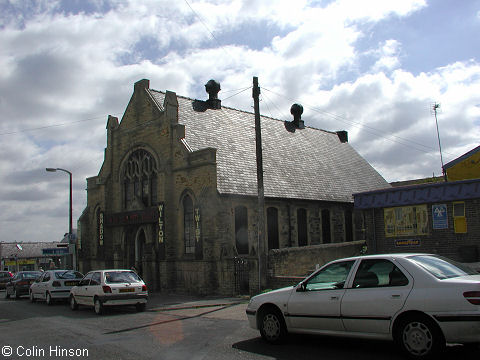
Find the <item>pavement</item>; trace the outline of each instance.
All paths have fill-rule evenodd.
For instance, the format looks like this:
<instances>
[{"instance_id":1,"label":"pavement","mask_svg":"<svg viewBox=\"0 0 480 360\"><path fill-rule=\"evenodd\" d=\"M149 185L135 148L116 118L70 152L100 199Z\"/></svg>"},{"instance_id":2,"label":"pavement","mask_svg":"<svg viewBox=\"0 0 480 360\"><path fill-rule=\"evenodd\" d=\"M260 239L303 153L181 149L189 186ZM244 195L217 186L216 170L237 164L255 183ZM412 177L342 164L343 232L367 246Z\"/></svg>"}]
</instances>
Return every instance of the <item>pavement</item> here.
<instances>
[{"instance_id":1,"label":"pavement","mask_svg":"<svg viewBox=\"0 0 480 360\"><path fill-rule=\"evenodd\" d=\"M159 292L149 293L149 299L147 305L147 311L163 313L167 313L172 316L189 318L202 316L219 319L240 320L247 320L245 312L249 300L248 296L235 297L201 296L174 294L170 294Z\"/></svg>"}]
</instances>

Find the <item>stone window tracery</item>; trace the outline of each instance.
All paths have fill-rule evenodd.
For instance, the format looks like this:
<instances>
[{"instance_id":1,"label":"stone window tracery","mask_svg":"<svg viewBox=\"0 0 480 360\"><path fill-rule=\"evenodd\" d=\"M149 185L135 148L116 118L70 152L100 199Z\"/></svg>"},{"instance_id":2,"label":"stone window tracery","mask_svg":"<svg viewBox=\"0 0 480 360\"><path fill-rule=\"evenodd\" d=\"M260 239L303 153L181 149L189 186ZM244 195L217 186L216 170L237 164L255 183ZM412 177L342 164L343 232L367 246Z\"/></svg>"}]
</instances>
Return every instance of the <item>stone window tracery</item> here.
<instances>
[{"instance_id":1,"label":"stone window tracery","mask_svg":"<svg viewBox=\"0 0 480 360\"><path fill-rule=\"evenodd\" d=\"M190 196L186 195L183 200L183 210L184 212L183 216L184 222L184 234L185 254L195 254L195 236L194 217L194 213L193 202Z\"/></svg>"},{"instance_id":2,"label":"stone window tracery","mask_svg":"<svg viewBox=\"0 0 480 360\"><path fill-rule=\"evenodd\" d=\"M142 149L140 149L133 152L128 159L124 167L122 176L124 184L124 207L129 208L135 200L140 202L145 206L151 206L156 204L157 200L157 175L158 171L156 161L150 153Z\"/></svg>"}]
</instances>

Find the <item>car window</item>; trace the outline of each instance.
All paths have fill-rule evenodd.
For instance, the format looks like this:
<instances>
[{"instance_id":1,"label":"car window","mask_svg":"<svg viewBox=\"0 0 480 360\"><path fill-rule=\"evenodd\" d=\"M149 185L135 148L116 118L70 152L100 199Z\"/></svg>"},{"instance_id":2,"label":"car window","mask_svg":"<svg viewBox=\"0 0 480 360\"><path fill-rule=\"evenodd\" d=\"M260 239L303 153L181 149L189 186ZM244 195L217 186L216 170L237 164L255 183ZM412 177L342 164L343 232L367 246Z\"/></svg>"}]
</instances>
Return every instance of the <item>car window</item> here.
<instances>
[{"instance_id":1,"label":"car window","mask_svg":"<svg viewBox=\"0 0 480 360\"><path fill-rule=\"evenodd\" d=\"M403 286L408 285L409 281L407 277L403 273L394 263L386 259L363 259L361 262L356 273L352 287L355 288L383 287L394 286Z\"/></svg>"},{"instance_id":2,"label":"car window","mask_svg":"<svg viewBox=\"0 0 480 360\"><path fill-rule=\"evenodd\" d=\"M320 270L308 280L305 286L305 290L317 290L334 289L343 288L347 277L354 262L353 260L351 261L347 261L335 263L329 265L325 267Z\"/></svg>"},{"instance_id":3,"label":"car window","mask_svg":"<svg viewBox=\"0 0 480 360\"><path fill-rule=\"evenodd\" d=\"M23 273L23 278L26 279L35 279L42 274L39 271L38 273L34 272L25 272L27 273Z\"/></svg>"},{"instance_id":4,"label":"car window","mask_svg":"<svg viewBox=\"0 0 480 360\"><path fill-rule=\"evenodd\" d=\"M441 280L451 278L469 275L478 275L479 273L473 269L466 265L458 263L454 261L440 256L432 255L418 255L407 258L436 277Z\"/></svg>"},{"instance_id":5,"label":"car window","mask_svg":"<svg viewBox=\"0 0 480 360\"><path fill-rule=\"evenodd\" d=\"M135 272L131 271L109 271L105 273L105 283L111 283L109 284L118 283L125 283L140 282L141 280Z\"/></svg>"},{"instance_id":6,"label":"car window","mask_svg":"<svg viewBox=\"0 0 480 360\"><path fill-rule=\"evenodd\" d=\"M100 285L101 281L101 277L99 272L95 272L92 277L92 279L90 283L90 285Z\"/></svg>"},{"instance_id":7,"label":"car window","mask_svg":"<svg viewBox=\"0 0 480 360\"><path fill-rule=\"evenodd\" d=\"M48 282L50 279L51 278L50 273L46 273L43 275L42 282Z\"/></svg>"},{"instance_id":8,"label":"car window","mask_svg":"<svg viewBox=\"0 0 480 360\"><path fill-rule=\"evenodd\" d=\"M55 272L55 278L58 279L80 279L84 276L80 273L72 270L66 270L68 271L63 271Z\"/></svg>"},{"instance_id":9,"label":"car window","mask_svg":"<svg viewBox=\"0 0 480 360\"><path fill-rule=\"evenodd\" d=\"M88 286L93 275L93 273L89 273L80 281L79 286Z\"/></svg>"}]
</instances>

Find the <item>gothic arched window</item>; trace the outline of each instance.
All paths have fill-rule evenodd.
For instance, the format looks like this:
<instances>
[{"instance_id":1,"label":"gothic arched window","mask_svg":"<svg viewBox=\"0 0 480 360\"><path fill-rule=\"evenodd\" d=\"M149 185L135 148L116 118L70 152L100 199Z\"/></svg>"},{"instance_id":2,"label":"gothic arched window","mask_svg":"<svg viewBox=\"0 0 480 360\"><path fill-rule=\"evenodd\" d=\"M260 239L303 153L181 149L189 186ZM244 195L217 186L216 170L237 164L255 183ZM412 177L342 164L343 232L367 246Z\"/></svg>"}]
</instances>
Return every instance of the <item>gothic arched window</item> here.
<instances>
[{"instance_id":1,"label":"gothic arched window","mask_svg":"<svg viewBox=\"0 0 480 360\"><path fill-rule=\"evenodd\" d=\"M236 247L238 254L249 254L248 233L248 212L246 206L236 206L235 209L235 233Z\"/></svg>"},{"instance_id":2,"label":"gothic arched window","mask_svg":"<svg viewBox=\"0 0 480 360\"><path fill-rule=\"evenodd\" d=\"M152 155L143 149L140 149L133 152L128 159L123 169L124 195L124 207L129 208L132 203L136 200L140 202L145 206L151 206L156 204L157 200L157 165Z\"/></svg>"},{"instance_id":3,"label":"gothic arched window","mask_svg":"<svg viewBox=\"0 0 480 360\"><path fill-rule=\"evenodd\" d=\"M307 246L308 244L308 232L307 217L307 213L306 209L302 208L301 208L297 210L297 216L298 238L298 246Z\"/></svg>"},{"instance_id":4,"label":"gothic arched window","mask_svg":"<svg viewBox=\"0 0 480 360\"><path fill-rule=\"evenodd\" d=\"M184 232L185 254L195 254L195 238L194 219L194 215L193 202L190 196L186 195L183 200L184 222Z\"/></svg>"},{"instance_id":5,"label":"gothic arched window","mask_svg":"<svg viewBox=\"0 0 480 360\"><path fill-rule=\"evenodd\" d=\"M267 210L267 218L268 240L268 249L279 249L279 237L278 214L278 209L270 206Z\"/></svg>"}]
</instances>

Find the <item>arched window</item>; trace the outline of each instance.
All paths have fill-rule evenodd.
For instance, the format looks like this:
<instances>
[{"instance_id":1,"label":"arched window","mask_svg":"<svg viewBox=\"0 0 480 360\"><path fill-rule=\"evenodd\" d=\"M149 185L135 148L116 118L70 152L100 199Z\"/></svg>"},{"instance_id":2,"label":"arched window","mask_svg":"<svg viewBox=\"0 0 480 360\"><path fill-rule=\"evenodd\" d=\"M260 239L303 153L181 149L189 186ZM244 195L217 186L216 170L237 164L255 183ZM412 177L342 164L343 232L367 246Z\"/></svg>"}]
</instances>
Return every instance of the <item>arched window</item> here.
<instances>
[{"instance_id":1,"label":"arched window","mask_svg":"<svg viewBox=\"0 0 480 360\"><path fill-rule=\"evenodd\" d=\"M353 216L352 212L349 208L347 211L346 209L344 213L345 229L345 241L350 242L354 240L353 237Z\"/></svg>"},{"instance_id":2,"label":"arched window","mask_svg":"<svg viewBox=\"0 0 480 360\"><path fill-rule=\"evenodd\" d=\"M306 209L301 208L297 210L297 215L298 237L298 246L304 246L308 245L307 228L307 213Z\"/></svg>"},{"instance_id":3,"label":"arched window","mask_svg":"<svg viewBox=\"0 0 480 360\"><path fill-rule=\"evenodd\" d=\"M184 224L184 234L185 254L195 254L195 238L194 219L194 215L193 202L190 196L186 195L183 200Z\"/></svg>"},{"instance_id":4,"label":"arched window","mask_svg":"<svg viewBox=\"0 0 480 360\"><path fill-rule=\"evenodd\" d=\"M355 236L355 240L365 240L365 216L364 212L354 212L354 220Z\"/></svg>"},{"instance_id":5,"label":"arched window","mask_svg":"<svg viewBox=\"0 0 480 360\"><path fill-rule=\"evenodd\" d=\"M278 219L278 211L277 209L273 207L269 207L267 210L267 217L268 239L268 249L278 249L279 247L279 242Z\"/></svg>"},{"instance_id":6,"label":"arched window","mask_svg":"<svg viewBox=\"0 0 480 360\"><path fill-rule=\"evenodd\" d=\"M133 152L128 159L123 169L124 199L124 207L129 208L135 200L140 201L145 206L151 206L156 204L157 200L157 165L152 155L143 149L140 149Z\"/></svg>"},{"instance_id":7,"label":"arched window","mask_svg":"<svg viewBox=\"0 0 480 360\"><path fill-rule=\"evenodd\" d=\"M238 254L249 254L248 233L248 214L246 206L236 206L235 209L235 233L236 247Z\"/></svg>"},{"instance_id":8,"label":"arched window","mask_svg":"<svg viewBox=\"0 0 480 360\"><path fill-rule=\"evenodd\" d=\"M321 211L322 217L322 231L323 243L331 243L331 235L330 216L330 212L327 208Z\"/></svg>"}]
</instances>

